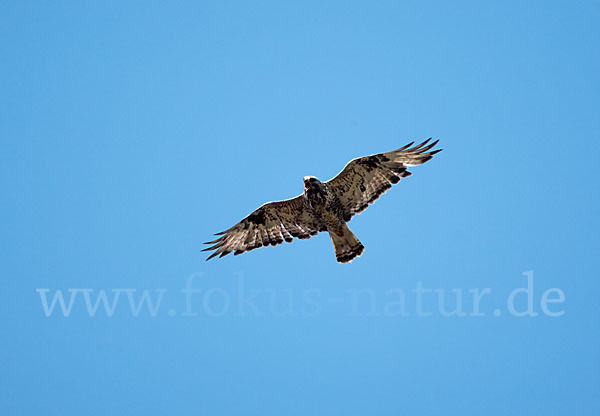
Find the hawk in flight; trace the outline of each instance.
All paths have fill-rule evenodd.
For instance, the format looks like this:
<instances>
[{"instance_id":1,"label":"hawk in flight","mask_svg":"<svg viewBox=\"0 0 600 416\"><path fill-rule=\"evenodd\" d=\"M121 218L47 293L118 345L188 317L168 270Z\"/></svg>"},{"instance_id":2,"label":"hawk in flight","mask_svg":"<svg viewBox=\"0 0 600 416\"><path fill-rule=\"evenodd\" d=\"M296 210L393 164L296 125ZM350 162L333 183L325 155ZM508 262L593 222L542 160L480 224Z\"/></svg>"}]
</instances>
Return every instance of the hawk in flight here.
<instances>
[{"instance_id":1,"label":"hawk in flight","mask_svg":"<svg viewBox=\"0 0 600 416\"><path fill-rule=\"evenodd\" d=\"M413 142L395 151L357 158L349 162L339 174L327 182L323 182L312 176L304 177L304 193L294 198L264 204L234 226L225 231L215 234L220 237L206 244L213 244L202 251L215 250L207 259L208 260L218 255L222 257L232 252L236 255L264 246L281 244L283 241L290 242L295 238L306 239L321 232L327 231L331 237L338 262L346 263L361 255L364 249L363 245L351 231L347 224L354 215L361 212L401 179L411 175L407 168L425 163L442 149L431 150L438 142L428 140L412 148Z\"/></svg>"}]
</instances>

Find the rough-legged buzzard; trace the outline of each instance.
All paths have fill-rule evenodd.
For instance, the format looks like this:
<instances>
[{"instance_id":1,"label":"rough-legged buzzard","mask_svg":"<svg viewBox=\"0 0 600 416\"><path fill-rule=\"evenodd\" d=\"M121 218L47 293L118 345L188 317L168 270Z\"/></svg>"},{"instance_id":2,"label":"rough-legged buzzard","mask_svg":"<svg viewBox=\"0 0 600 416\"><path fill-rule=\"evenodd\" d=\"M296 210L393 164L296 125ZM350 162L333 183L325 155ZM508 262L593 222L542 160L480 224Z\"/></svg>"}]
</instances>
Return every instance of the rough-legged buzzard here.
<instances>
[{"instance_id":1,"label":"rough-legged buzzard","mask_svg":"<svg viewBox=\"0 0 600 416\"><path fill-rule=\"evenodd\" d=\"M349 162L339 174L327 182L321 182L316 177L308 176L304 178L304 192L299 196L286 200L266 203L228 230L215 234L221 236L208 244L214 244L202 251L217 250L206 259L208 260L218 255L222 257L232 252L236 255L264 246L280 244L284 241L291 242L294 237L305 239L324 231L328 232L332 240L337 260L342 263L346 263L361 255L364 247L346 224L356 214L361 212L401 179L412 175L406 168L423 164L441 150L430 150L439 142L428 140L412 148L413 142L395 151L357 158Z\"/></svg>"}]
</instances>

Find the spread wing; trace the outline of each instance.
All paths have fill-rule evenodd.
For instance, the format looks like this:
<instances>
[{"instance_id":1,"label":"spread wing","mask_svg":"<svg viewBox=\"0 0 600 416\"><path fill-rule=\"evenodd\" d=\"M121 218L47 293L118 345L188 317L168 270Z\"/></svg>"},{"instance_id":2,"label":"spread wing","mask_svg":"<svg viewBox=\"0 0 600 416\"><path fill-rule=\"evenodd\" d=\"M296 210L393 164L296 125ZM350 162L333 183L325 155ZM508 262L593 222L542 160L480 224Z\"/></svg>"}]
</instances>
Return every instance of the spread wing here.
<instances>
[{"instance_id":1,"label":"spread wing","mask_svg":"<svg viewBox=\"0 0 600 416\"><path fill-rule=\"evenodd\" d=\"M215 234L222 236L215 240L204 244L215 244L202 251L217 250L206 259L209 260L217 255L222 257L232 252L236 255L264 246L281 244L283 241L290 242L296 237L302 239L307 239L321 231L325 231L326 227L319 218L314 215L302 194L294 198L286 200L266 203L228 230Z\"/></svg>"},{"instance_id":2,"label":"spread wing","mask_svg":"<svg viewBox=\"0 0 600 416\"><path fill-rule=\"evenodd\" d=\"M390 188L394 184L398 183L401 178L412 175L407 171L407 167L420 165L429 160L442 149L430 151L438 142L437 140L429 144L431 138L412 148L413 142L397 150L359 158L350 161L338 175L327 182L338 197L343 207L344 220L348 221L356 214L364 210Z\"/></svg>"}]
</instances>

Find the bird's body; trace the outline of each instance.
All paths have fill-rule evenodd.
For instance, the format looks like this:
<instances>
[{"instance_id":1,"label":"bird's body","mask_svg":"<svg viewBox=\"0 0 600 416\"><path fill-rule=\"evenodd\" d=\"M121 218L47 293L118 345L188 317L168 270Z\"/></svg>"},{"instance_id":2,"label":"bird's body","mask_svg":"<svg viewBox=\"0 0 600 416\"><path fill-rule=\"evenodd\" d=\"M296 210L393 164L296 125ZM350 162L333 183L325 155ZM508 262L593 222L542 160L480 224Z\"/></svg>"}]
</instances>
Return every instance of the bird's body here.
<instances>
[{"instance_id":1,"label":"bird's body","mask_svg":"<svg viewBox=\"0 0 600 416\"><path fill-rule=\"evenodd\" d=\"M339 228L344 224L342 207L338 197L330 188L326 183L322 183L316 177L309 177L305 179L305 187L304 196L307 200L309 206L315 215L321 218L327 229L333 231Z\"/></svg>"},{"instance_id":2,"label":"bird's body","mask_svg":"<svg viewBox=\"0 0 600 416\"><path fill-rule=\"evenodd\" d=\"M336 254L337 260L341 262L347 262L360 255L364 249L364 247L351 231L344 220L344 211L340 199L327 183L320 182L316 177L305 177L305 190L304 195L308 202L309 206L313 211L315 216L321 218L332 240Z\"/></svg>"},{"instance_id":3,"label":"bird's body","mask_svg":"<svg viewBox=\"0 0 600 416\"><path fill-rule=\"evenodd\" d=\"M331 237L338 261L342 263L350 262L364 251L364 247L347 226L347 222L357 213L361 212L400 179L411 175L406 168L424 163L440 150L429 151L438 141L428 144L429 140L410 149L411 143L398 150L354 159L332 180L323 182L312 176L304 177L304 193L292 199L264 204L237 224L225 231L217 234L222 236L206 244L215 244L204 250L216 250L207 260L217 255L224 256L232 252L236 255L263 246L276 245L285 241L290 242L295 238L309 238L319 232L327 231Z\"/></svg>"}]
</instances>

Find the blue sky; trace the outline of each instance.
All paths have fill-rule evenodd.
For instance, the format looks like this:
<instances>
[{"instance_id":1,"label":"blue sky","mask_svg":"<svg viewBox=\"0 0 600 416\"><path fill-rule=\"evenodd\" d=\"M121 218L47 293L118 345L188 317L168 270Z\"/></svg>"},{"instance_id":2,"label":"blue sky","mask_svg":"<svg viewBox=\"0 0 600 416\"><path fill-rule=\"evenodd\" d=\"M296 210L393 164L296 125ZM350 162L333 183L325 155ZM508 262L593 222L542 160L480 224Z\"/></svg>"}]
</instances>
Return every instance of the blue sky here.
<instances>
[{"instance_id":1,"label":"blue sky","mask_svg":"<svg viewBox=\"0 0 600 416\"><path fill-rule=\"evenodd\" d=\"M0 404L3 414L291 414L463 415L468 414L598 414L597 389L599 384L598 261L599 31L600 5L594 2L165 2L12 2L1 7L0 186L2 265ZM329 180L353 157L391 150L428 136L438 138L444 150L349 224L367 250L350 265L337 264L328 235L206 262L202 244L265 202L299 195L305 174ZM102 290L116 307L109 314L101 303L93 317L86 308L85 295L94 303ZM514 316L507 302L513 290L527 287L531 275L531 291L515 292L513 308L522 313L530 306L535 316ZM47 310L58 290L73 307L64 316L59 303ZM462 316L444 316L456 306L456 292L461 293ZM476 315L471 291L485 292ZM145 290L155 309L139 303Z\"/></svg>"}]
</instances>

